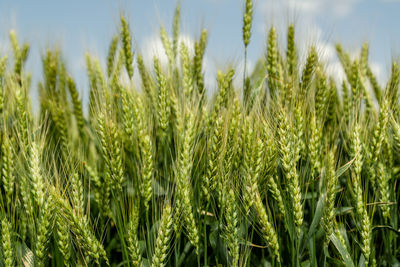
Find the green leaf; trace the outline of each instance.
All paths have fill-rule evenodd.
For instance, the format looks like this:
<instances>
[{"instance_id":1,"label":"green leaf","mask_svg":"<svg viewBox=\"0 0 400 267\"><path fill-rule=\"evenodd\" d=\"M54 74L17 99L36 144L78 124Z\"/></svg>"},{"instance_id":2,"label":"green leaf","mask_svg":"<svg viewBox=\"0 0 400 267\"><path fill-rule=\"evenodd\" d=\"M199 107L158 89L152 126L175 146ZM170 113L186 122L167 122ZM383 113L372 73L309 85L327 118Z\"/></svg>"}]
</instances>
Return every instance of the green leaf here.
<instances>
[{"instance_id":1,"label":"green leaf","mask_svg":"<svg viewBox=\"0 0 400 267\"><path fill-rule=\"evenodd\" d=\"M323 211L325 203L326 193L322 194L317 203L316 209L314 215L311 225L306 238L306 241L315 233L318 226L323 213Z\"/></svg>"},{"instance_id":2,"label":"green leaf","mask_svg":"<svg viewBox=\"0 0 400 267\"><path fill-rule=\"evenodd\" d=\"M158 196L162 196L166 194L166 191L164 186L159 183L156 179L153 179L153 184L152 184L154 195Z\"/></svg>"},{"instance_id":3,"label":"green leaf","mask_svg":"<svg viewBox=\"0 0 400 267\"><path fill-rule=\"evenodd\" d=\"M209 236L209 240L211 247L215 250L217 248L218 230L218 222L214 222L211 228L211 232Z\"/></svg>"},{"instance_id":4,"label":"green leaf","mask_svg":"<svg viewBox=\"0 0 400 267\"><path fill-rule=\"evenodd\" d=\"M400 235L400 230L396 230L396 229L388 225L378 225L380 226L376 225L378 226L374 226L372 230L374 231L379 230L388 230L393 232L397 235Z\"/></svg>"},{"instance_id":5,"label":"green leaf","mask_svg":"<svg viewBox=\"0 0 400 267\"><path fill-rule=\"evenodd\" d=\"M305 260L307 261L303 261L301 264L301 267L310 267L311 265L310 260Z\"/></svg>"},{"instance_id":6,"label":"green leaf","mask_svg":"<svg viewBox=\"0 0 400 267\"><path fill-rule=\"evenodd\" d=\"M329 238L336 248L342 257L343 260L346 267L354 267L354 264L348 251L346 247L344 246L334 232L329 236Z\"/></svg>"},{"instance_id":7,"label":"green leaf","mask_svg":"<svg viewBox=\"0 0 400 267\"><path fill-rule=\"evenodd\" d=\"M336 209L336 216L344 215L345 214L351 213L351 211L355 208L351 207L339 207L337 208Z\"/></svg>"},{"instance_id":8,"label":"green leaf","mask_svg":"<svg viewBox=\"0 0 400 267\"><path fill-rule=\"evenodd\" d=\"M350 247L350 244L349 239L347 233L347 232L343 223L339 223L338 225L338 229L343 239L345 240L347 248L348 247Z\"/></svg>"},{"instance_id":9,"label":"green leaf","mask_svg":"<svg viewBox=\"0 0 400 267\"><path fill-rule=\"evenodd\" d=\"M343 173L347 171L354 161L356 159L354 158L348 162L337 170L335 176L337 178L339 178Z\"/></svg>"},{"instance_id":10,"label":"green leaf","mask_svg":"<svg viewBox=\"0 0 400 267\"><path fill-rule=\"evenodd\" d=\"M318 193L316 192L309 192L307 193L302 195L302 201L304 200L313 199L311 198L316 198L318 195Z\"/></svg>"},{"instance_id":11,"label":"green leaf","mask_svg":"<svg viewBox=\"0 0 400 267\"><path fill-rule=\"evenodd\" d=\"M305 248L307 243L316 231L323 213L323 210L325 202L326 195L325 193L321 195L317 203L317 204L312 222L308 232L305 238L305 239L302 240L303 246L302 244L301 254L302 254Z\"/></svg>"},{"instance_id":12,"label":"green leaf","mask_svg":"<svg viewBox=\"0 0 400 267\"><path fill-rule=\"evenodd\" d=\"M17 256L17 260L22 263L24 267L33 267L35 266L34 261L34 255L32 251L27 247L25 243L23 243L17 242L16 245Z\"/></svg>"},{"instance_id":13,"label":"green leaf","mask_svg":"<svg viewBox=\"0 0 400 267\"><path fill-rule=\"evenodd\" d=\"M151 265L151 263L149 259L143 258L142 261L142 267L150 267Z\"/></svg>"},{"instance_id":14,"label":"green leaf","mask_svg":"<svg viewBox=\"0 0 400 267\"><path fill-rule=\"evenodd\" d=\"M363 254L361 254L359 261L359 262L358 266L361 267L365 267L366 265L365 258Z\"/></svg>"},{"instance_id":15,"label":"green leaf","mask_svg":"<svg viewBox=\"0 0 400 267\"><path fill-rule=\"evenodd\" d=\"M288 231L289 235L291 240L295 240L296 236L296 230L293 217L293 213L289 212L286 212L285 215L285 221ZM285 203L285 208L286 210L290 210L289 204L286 201Z\"/></svg>"}]
</instances>

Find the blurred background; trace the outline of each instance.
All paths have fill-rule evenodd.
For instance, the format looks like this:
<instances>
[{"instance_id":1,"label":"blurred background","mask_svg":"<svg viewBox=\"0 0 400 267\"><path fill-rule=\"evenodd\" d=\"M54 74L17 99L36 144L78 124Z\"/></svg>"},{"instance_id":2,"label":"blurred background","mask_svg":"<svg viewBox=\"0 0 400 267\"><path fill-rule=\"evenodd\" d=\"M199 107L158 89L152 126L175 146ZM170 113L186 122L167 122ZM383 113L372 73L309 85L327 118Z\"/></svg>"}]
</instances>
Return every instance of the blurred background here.
<instances>
[{"instance_id":1,"label":"blurred background","mask_svg":"<svg viewBox=\"0 0 400 267\"><path fill-rule=\"evenodd\" d=\"M117 0L71 0L67 1L39 0L34 1L24 0L0 0L0 55L10 52L8 34L10 29L15 29L20 40L28 41L31 45L31 50L27 65L28 71L33 73L33 84L35 88L41 72L41 55L47 47L60 47L67 62L68 69L76 78L81 92L85 92L87 87L85 60L84 54L87 51L104 61L111 38L118 30L120 13L124 14L129 20L134 38L135 49L139 50L149 64L154 54L164 57L159 34L160 24L164 25L170 35L176 0ZM291 23L296 24L296 37L299 48L300 60L304 60L304 50L307 45L315 44L327 65L328 71L337 73L336 77L340 80L343 75L334 48L335 42L340 42L353 55L357 55L364 40L370 43L370 65L381 83L386 81L390 68L390 62L394 59L398 59L400 54L400 0L303 0L299 1L291 0L282 1L276 0L254 0L254 17L251 40L248 54L250 71L259 57L265 56L266 37L267 29L273 24L278 30L280 45L285 47L287 26ZM206 84L210 90L214 90L216 70L230 63L242 68L243 59L242 26L242 13L244 9L244 1L236 0L181 0L181 25L182 39L190 44L199 37L202 28L207 28L209 32L209 40L205 58ZM238 73L237 80L242 76Z\"/></svg>"}]
</instances>

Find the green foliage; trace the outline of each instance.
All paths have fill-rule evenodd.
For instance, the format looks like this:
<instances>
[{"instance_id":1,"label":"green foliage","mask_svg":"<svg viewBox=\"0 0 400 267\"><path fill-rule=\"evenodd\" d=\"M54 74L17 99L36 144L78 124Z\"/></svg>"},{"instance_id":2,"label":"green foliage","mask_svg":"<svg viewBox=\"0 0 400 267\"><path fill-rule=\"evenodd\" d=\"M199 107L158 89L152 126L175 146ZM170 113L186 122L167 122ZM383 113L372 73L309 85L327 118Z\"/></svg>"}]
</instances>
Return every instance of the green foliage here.
<instances>
[{"instance_id":1,"label":"green foliage","mask_svg":"<svg viewBox=\"0 0 400 267\"><path fill-rule=\"evenodd\" d=\"M161 26L161 39L168 59L167 66L156 57L149 67L133 44L127 20L121 15L121 29L111 40L105 66L96 58L86 53L90 100L85 103L60 51L48 49L43 53L43 79L39 84L39 112L32 111L30 100L30 74L24 69L30 45L20 45L15 32L9 33L13 54L0 56L0 266L322 266L392 266L400 264L398 202L399 197L400 141L399 64L393 61L391 77L386 85L379 84L368 62L368 44L363 44L359 58L352 58L339 43L336 48L346 76L342 82L327 72L315 48L310 46L306 55L298 55L294 25L288 26L287 47L280 47L278 33L274 27L269 29L266 51L252 74L244 72L243 86L237 86L235 74L240 72L234 65L216 73L218 88L214 94L205 86L203 63L207 42L207 31L203 30L192 48L180 41L180 5L173 18L172 39ZM246 59L251 32L253 1L245 1L243 20L243 39ZM141 82L132 77L136 63Z\"/></svg>"}]
</instances>

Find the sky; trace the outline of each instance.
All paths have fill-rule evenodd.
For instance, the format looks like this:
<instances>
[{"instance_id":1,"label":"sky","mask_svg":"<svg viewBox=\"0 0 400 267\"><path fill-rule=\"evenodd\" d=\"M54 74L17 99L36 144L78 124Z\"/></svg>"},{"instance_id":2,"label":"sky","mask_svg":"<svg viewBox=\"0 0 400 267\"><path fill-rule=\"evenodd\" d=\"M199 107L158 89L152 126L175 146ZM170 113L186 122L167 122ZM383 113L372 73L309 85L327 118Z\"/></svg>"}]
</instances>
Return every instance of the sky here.
<instances>
[{"instance_id":1,"label":"sky","mask_svg":"<svg viewBox=\"0 0 400 267\"><path fill-rule=\"evenodd\" d=\"M76 77L79 89L83 95L87 95L87 85L84 54L88 51L99 58L104 63L109 43L113 35L118 31L120 13L128 18L133 36L135 50L140 51L149 64L155 54L164 57L159 35L160 25L164 25L171 36L173 13L178 0L71 0L67 1L45 0L0 0L0 56L10 52L8 34L11 28L16 31L20 40L29 42L32 48L27 65L28 71L33 73L34 87L40 79L41 65L41 55L47 47L60 47L67 62L68 70ZM316 46L329 71L342 80L343 73L334 50L334 44L340 41L353 57L358 55L362 43L366 41L370 43L370 64L382 84L386 81L390 72L392 60L400 60L400 0L254 0L254 17L248 55L250 71L258 58L265 55L267 29L273 24L278 30L278 42L285 47L287 25L294 23L296 27L296 37L300 54L300 60L304 62L306 47L311 44ZM239 69L243 69L242 15L244 8L244 0L181 0L181 38L191 45L200 35L202 28L208 29L209 39L205 57L206 84L212 90L215 85L216 70L222 69L229 64L235 64Z\"/></svg>"}]
</instances>

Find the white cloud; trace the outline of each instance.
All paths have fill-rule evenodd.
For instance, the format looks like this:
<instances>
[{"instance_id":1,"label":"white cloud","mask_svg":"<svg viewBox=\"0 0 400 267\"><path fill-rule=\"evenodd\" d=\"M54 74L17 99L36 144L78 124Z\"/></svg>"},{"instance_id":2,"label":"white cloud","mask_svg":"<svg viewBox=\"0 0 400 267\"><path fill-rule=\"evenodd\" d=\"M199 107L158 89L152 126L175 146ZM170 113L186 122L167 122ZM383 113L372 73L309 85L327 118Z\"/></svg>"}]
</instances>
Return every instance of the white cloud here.
<instances>
[{"instance_id":1,"label":"white cloud","mask_svg":"<svg viewBox=\"0 0 400 267\"><path fill-rule=\"evenodd\" d=\"M343 17L347 15L352 12L355 6L360 0L337 0L333 1L326 1L331 4L327 7L327 11L329 11L330 8L332 8L334 13L335 14L339 17Z\"/></svg>"},{"instance_id":2,"label":"white cloud","mask_svg":"<svg viewBox=\"0 0 400 267\"><path fill-rule=\"evenodd\" d=\"M166 67L168 63L168 59L165 52L161 39L158 35L152 35L144 39L140 49L145 63L149 68L152 68L154 55L159 58L161 64ZM212 60L207 54L206 52L203 59L203 66L205 87L207 88L210 95L216 90L217 84L216 78L219 65L216 60ZM241 87L243 80L243 75L244 63L243 58L231 64L236 70L234 82L234 86ZM194 54L194 45L195 41L191 36L183 34L179 38L179 43L184 42L189 49L189 53L192 57ZM246 68L248 73L251 73L254 68L254 63L248 59ZM180 62L180 58L178 54L178 62ZM136 77L137 81L135 83L139 81L139 77ZM226 72L226 69L221 70Z\"/></svg>"},{"instance_id":3,"label":"white cloud","mask_svg":"<svg viewBox=\"0 0 400 267\"><path fill-rule=\"evenodd\" d=\"M301 12L310 13L315 13L323 8L324 4L325 1L311 0L296 1L294 0L289 0L285 1L282 1L283 4L287 6L286 7L292 10L297 10Z\"/></svg>"},{"instance_id":4,"label":"white cloud","mask_svg":"<svg viewBox=\"0 0 400 267\"><path fill-rule=\"evenodd\" d=\"M144 39L140 48L141 52L143 56L144 63L151 69L153 65L153 60L155 56L159 59L161 64L165 67L168 63L168 59L165 52L162 42L159 35L155 34ZM208 57L206 52L203 61L203 66L205 85L210 91L214 90L216 83L216 66L212 60ZM194 55L194 46L195 40L190 36L185 34L181 34L179 38L179 44L183 42L188 48L189 53L191 57ZM134 77L136 78L135 83L139 81L139 77ZM180 62L180 57L178 53L178 62Z\"/></svg>"},{"instance_id":5,"label":"white cloud","mask_svg":"<svg viewBox=\"0 0 400 267\"><path fill-rule=\"evenodd\" d=\"M330 34L322 30L317 21L319 17L325 17L342 18L350 14L356 5L360 0L338 0L334 1L328 0L286 0L282 1L266 0L259 5L266 18L273 18L270 22L276 27L279 33L287 33L288 18L295 17L296 39L299 51L301 65L304 65L309 48L311 45L316 47L318 53L319 59L323 64L328 74L334 76L337 82L341 82L345 78L345 74L336 54L335 42L330 39ZM286 40L285 35L280 34L280 37L278 41L282 40L281 47L285 49ZM349 51L352 57L360 53L353 51ZM287 14L286 17L281 15Z\"/></svg>"},{"instance_id":6,"label":"white cloud","mask_svg":"<svg viewBox=\"0 0 400 267\"><path fill-rule=\"evenodd\" d=\"M286 32L286 27L288 23L294 22L296 26L297 37L300 36L304 38L305 43L309 40L310 34L315 34L320 39L323 35L322 30L318 27L317 20L322 19L325 21L331 19L342 19L350 14L361 0L291 0L266 0L259 3L258 5L262 15L266 18L258 28L261 32L265 32L265 23L272 24L277 28L278 32Z\"/></svg>"},{"instance_id":7,"label":"white cloud","mask_svg":"<svg viewBox=\"0 0 400 267\"><path fill-rule=\"evenodd\" d=\"M142 53L144 62L149 65L152 65L154 57L157 57L160 61L160 63L164 66L168 64L168 58L166 55L165 50L159 35L152 35L146 38L145 38L140 48ZM179 38L178 42L179 44L183 42L188 48L190 54L193 54L194 48L194 40L191 36L182 34ZM179 50L178 52L178 61L179 59Z\"/></svg>"},{"instance_id":8,"label":"white cloud","mask_svg":"<svg viewBox=\"0 0 400 267\"><path fill-rule=\"evenodd\" d=\"M235 69L235 79L233 85L237 88L242 88L243 86L244 65L244 59L242 59L236 64ZM246 68L247 74L249 75L253 72L254 68L254 64L252 60L247 59Z\"/></svg>"},{"instance_id":9,"label":"white cloud","mask_svg":"<svg viewBox=\"0 0 400 267\"><path fill-rule=\"evenodd\" d=\"M327 63L329 63L336 60L336 54L335 49L333 45L329 43L320 41L316 44L316 48L318 52L320 62L321 61Z\"/></svg>"},{"instance_id":10,"label":"white cloud","mask_svg":"<svg viewBox=\"0 0 400 267\"><path fill-rule=\"evenodd\" d=\"M370 62L370 66L371 70L374 74L377 79L378 83L382 86L385 82L385 73L384 68L382 64L377 62Z\"/></svg>"},{"instance_id":11,"label":"white cloud","mask_svg":"<svg viewBox=\"0 0 400 267\"><path fill-rule=\"evenodd\" d=\"M329 76L335 77L335 81L339 84L343 83L342 82L346 77L342 66L340 62L339 61L335 61L330 63L326 66L326 71Z\"/></svg>"},{"instance_id":12,"label":"white cloud","mask_svg":"<svg viewBox=\"0 0 400 267\"><path fill-rule=\"evenodd\" d=\"M337 0L333 1L329 0L286 0L281 2L284 6L291 11L293 11L310 15L322 15L326 14L335 16L336 17L342 17L348 15L352 11L355 6L360 0Z\"/></svg>"},{"instance_id":13,"label":"white cloud","mask_svg":"<svg viewBox=\"0 0 400 267\"><path fill-rule=\"evenodd\" d=\"M156 35L152 35L144 39L143 43L141 46L142 53L144 62L148 65L152 65L153 63L153 58L156 57L160 60L160 63L164 65L168 63L168 59L165 53L165 51L161 41L160 37Z\"/></svg>"}]
</instances>

